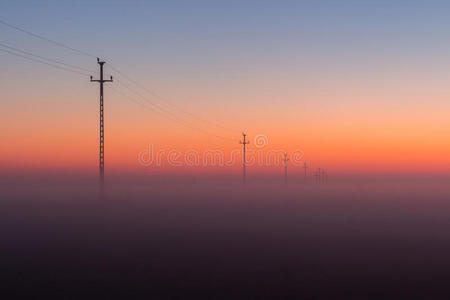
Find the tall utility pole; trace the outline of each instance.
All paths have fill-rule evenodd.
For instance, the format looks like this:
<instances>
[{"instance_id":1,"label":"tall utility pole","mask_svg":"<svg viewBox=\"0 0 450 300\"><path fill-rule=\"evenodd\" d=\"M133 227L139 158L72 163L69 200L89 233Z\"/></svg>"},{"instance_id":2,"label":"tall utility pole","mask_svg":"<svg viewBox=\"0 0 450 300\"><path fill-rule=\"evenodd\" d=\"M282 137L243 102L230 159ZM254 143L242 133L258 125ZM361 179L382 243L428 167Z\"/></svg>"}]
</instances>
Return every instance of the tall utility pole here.
<instances>
[{"instance_id":1,"label":"tall utility pole","mask_svg":"<svg viewBox=\"0 0 450 300\"><path fill-rule=\"evenodd\" d=\"M287 165L288 159L287 154L285 151L284 158L285 169L284 180L286 184L287 182Z\"/></svg>"},{"instance_id":2,"label":"tall utility pole","mask_svg":"<svg viewBox=\"0 0 450 300\"><path fill-rule=\"evenodd\" d=\"M251 142L246 141L246 134L244 133L242 133L243 137L243 141L240 141L240 144L244 145L243 146L243 179L244 184L246 181L246 145L250 143Z\"/></svg>"},{"instance_id":3,"label":"tall utility pole","mask_svg":"<svg viewBox=\"0 0 450 300\"><path fill-rule=\"evenodd\" d=\"M101 189L103 190L104 182L104 107L103 84L106 82L112 82L113 80L112 75L109 80L105 80L103 76L103 65L106 63L98 58L97 57L97 61L100 67L100 80L93 80L93 76L90 76L90 82L100 82L100 122L99 126L100 131L99 140L99 165L100 185Z\"/></svg>"}]
</instances>

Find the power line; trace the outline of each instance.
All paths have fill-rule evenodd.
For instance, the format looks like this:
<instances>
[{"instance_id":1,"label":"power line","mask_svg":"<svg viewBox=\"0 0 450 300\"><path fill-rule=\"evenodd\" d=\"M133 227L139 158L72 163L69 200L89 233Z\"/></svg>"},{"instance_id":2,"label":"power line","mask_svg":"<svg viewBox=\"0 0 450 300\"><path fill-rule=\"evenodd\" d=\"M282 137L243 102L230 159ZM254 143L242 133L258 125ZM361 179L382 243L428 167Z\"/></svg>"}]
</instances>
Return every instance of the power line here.
<instances>
[{"instance_id":1,"label":"power line","mask_svg":"<svg viewBox=\"0 0 450 300\"><path fill-rule=\"evenodd\" d=\"M116 80L116 81L118 84L123 86L130 91L138 96L151 105L161 111L173 117L174 118L183 122L187 122L186 121L169 111L154 103L144 96L127 85L120 81Z\"/></svg>"},{"instance_id":2,"label":"power line","mask_svg":"<svg viewBox=\"0 0 450 300\"><path fill-rule=\"evenodd\" d=\"M205 134L229 141L236 141L230 138L221 136L216 134L213 134L209 132L199 128L190 126L180 119L169 112L162 109L158 106L153 103L149 102L148 99L141 95L144 100L151 105L152 105L158 109L150 108L151 110L168 119L188 128L199 131ZM85 76L90 76L89 74L85 73L75 70L64 67L38 59L20 54L16 53L12 51L0 48L0 51L35 62L39 63L59 69L69 72ZM142 105L142 103L115 89L111 87L112 89L126 97L133 100L136 104ZM122 83L119 83L123 86L127 86ZM165 115L163 112L164 112L170 116ZM134 90L130 88L130 92ZM144 105L144 107L149 108L149 107ZM164 111L162 112L158 110Z\"/></svg>"},{"instance_id":3,"label":"power line","mask_svg":"<svg viewBox=\"0 0 450 300\"><path fill-rule=\"evenodd\" d=\"M127 94L109 85L109 89L111 89L122 96L131 101L147 109L148 109L164 118L165 118L189 129L201 132L201 133L221 139L229 141L235 141L237 140L227 137L226 137L209 132L200 128L194 127L179 119L169 115L167 115L153 107L147 105L145 104L150 102L145 102L143 103Z\"/></svg>"},{"instance_id":4,"label":"power line","mask_svg":"<svg viewBox=\"0 0 450 300\"><path fill-rule=\"evenodd\" d=\"M163 102L173 107L183 113L197 120L208 124L218 128L226 130L231 132L235 132L237 130L228 128L200 117L183 109L169 101L165 98L156 93L124 73L115 67L110 64L109 63L109 67L114 71L125 78L126 79L135 84L153 96Z\"/></svg>"},{"instance_id":5,"label":"power line","mask_svg":"<svg viewBox=\"0 0 450 300\"><path fill-rule=\"evenodd\" d=\"M57 65L47 62L37 59L23 55L4 49L1 49L0 47L0 51L16 56L29 60L43 64L67 71L68 72L70 72L85 76L89 76L89 74L78 71L71 69L67 68Z\"/></svg>"},{"instance_id":6,"label":"power line","mask_svg":"<svg viewBox=\"0 0 450 300\"><path fill-rule=\"evenodd\" d=\"M154 112L163 117L180 125L196 131L198 131L208 135L213 136L217 138L222 139L229 141L235 141L237 140L227 137L221 136L196 127L194 127L190 125L183 120L170 115L167 115L162 112L154 107L150 107L145 104L153 104L147 101L143 103L128 95L110 86L109 88L110 88L119 94L139 105Z\"/></svg>"},{"instance_id":7,"label":"power line","mask_svg":"<svg viewBox=\"0 0 450 300\"><path fill-rule=\"evenodd\" d=\"M136 100L136 98L130 96L113 87L109 87L113 90L119 94L125 97L135 103L146 108L171 121L173 121L179 124L185 126L189 126L181 120L165 114L156 108L154 107L150 107L147 105L145 104L152 104L148 102L145 102L143 103L138 100Z\"/></svg>"},{"instance_id":8,"label":"power line","mask_svg":"<svg viewBox=\"0 0 450 300\"><path fill-rule=\"evenodd\" d=\"M197 120L215 127L232 132L236 130L234 129L228 128L215 123L195 115L177 106L146 87L119 70L112 65L108 64L110 68L131 82L135 84L143 89L152 95L156 98L170 105L186 115L188 115ZM20 27L11 24L0 19L0 24L16 30L31 36L53 44L60 47L88 56L92 58L98 58L98 56L92 54L85 51L74 48L65 44L35 33L29 31ZM64 63L54 60L45 58L35 54L29 53L25 51L17 49L17 51L24 53L50 61L70 67L74 67L78 69L82 69L89 72L93 72L93 71Z\"/></svg>"},{"instance_id":9,"label":"power line","mask_svg":"<svg viewBox=\"0 0 450 300\"><path fill-rule=\"evenodd\" d=\"M3 49L0 49L2 51L13 55L44 64L67 71L83 75L90 75L85 73L67 68L66 67L81 69L90 72L91 70L86 69L54 60L55 59L49 59L39 55L5 45L2 46L40 59L36 59L29 57ZM180 108L175 105L144 86L116 68L110 65L109 65L114 71L135 84L139 86L158 99L176 108L180 111L196 119L205 123L208 123L216 127L231 131L233 130L214 123L199 117ZM32 32L4 21L0 19L0 23L8 27L55 45L93 58L98 58L97 56L82 50L77 49L62 43ZM138 95L152 105L162 111L171 116L179 122L183 123L185 122L172 113L153 103L139 93L122 83L121 84L131 91ZM199 128L188 126L190 128L195 129L216 137L234 141L234 139L224 137L209 133ZM53 64L55 63L67 66L65 67ZM51 62L41 61L46 60ZM187 124L183 125L187 127Z\"/></svg>"},{"instance_id":10,"label":"power line","mask_svg":"<svg viewBox=\"0 0 450 300\"><path fill-rule=\"evenodd\" d=\"M236 140L229 138L217 135L218 134L213 134L205 130L189 125L189 122L181 118L169 111L158 105L154 103L144 96L119 80L115 80L118 84L123 86L127 89L141 98L147 103L149 104L158 110L159 114L163 115L166 114L171 117L169 119L177 122L182 125L192 129L200 131L209 135L211 135L215 136L219 138L234 141Z\"/></svg>"},{"instance_id":11,"label":"power line","mask_svg":"<svg viewBox=\"0 0 450 300\"><path fill-rule=\"evenodd\" d=\"M74 66L76 65L69 64L53 59L45 57L26 51L10 46L6 45L7 44L0 43L0 46L7 48L11 50L15 51L31 56L36 57L41 59L46 60L50 62L60 64L70 68L78 69L78 70L90 72L95 72L93 71L82 67Z\"/></svg>"},{"instance_id":12,"label":"power line","mask_svg":"<svg viewBox=\"0 0 450 300\"><path fill-rule=\"evenodd\" d=\"M89 53L72 47L59 42L45 37L41 35L36 34L24 29L14 25L8 23L2 20L0 20L0 24L2 24L6 26L24 33L34 37L51 43L58 46L78 53L87 56L95 58L97 58L98 57Z\"/></svg>"}]
</instances>

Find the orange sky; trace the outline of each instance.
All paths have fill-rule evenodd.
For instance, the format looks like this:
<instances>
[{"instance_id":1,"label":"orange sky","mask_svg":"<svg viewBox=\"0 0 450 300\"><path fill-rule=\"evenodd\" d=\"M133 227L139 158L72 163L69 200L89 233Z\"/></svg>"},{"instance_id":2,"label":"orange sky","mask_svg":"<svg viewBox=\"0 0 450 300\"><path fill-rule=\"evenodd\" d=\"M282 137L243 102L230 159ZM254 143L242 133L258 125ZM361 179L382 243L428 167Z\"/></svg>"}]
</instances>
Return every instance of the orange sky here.
<instances>
[{"instance_id":1,"label":"orange sky","mask_svg":"<svg viewBox=\"0 0 450 300\"><path fill-rule=\"evenodd\" d=\"M287 109L277 106L276 102L260 107L249 107L247 111L233 113L229 121L226 116L233 107L226 107L221 111L205 111L198 114L203 117L214 116L213 121L231 128L244 126L244 120L251 125L246 127L250 140L249 151L256 150L252 140L256 134L265 134L268 138L268 145L264 147L265 151L281 149L290 152L297 150L303 151L305 159L336 173L345 172L433 173L444 172L450 168L450 123L446 115L446 105L429 107L425 99L426 95L403 95L409 97L424 98L422 104L406 105L382 103L376 108L377 94L371 95L369 91L365 94L356 94L354 99L345 98L341 107L338 99L322 107L314 103L304 107L301 102L293 104ZM44 89L34 96L27 93L9 94L11 100L25 96L33 100L36 105L24 107L17 105L12 107L12 113L3 111L2 120L8 130L3 132L0 164L5 168L35 169L50 170L54 168L96 170L98 154L97 92L95 87L83 92L83 105L77 105L77 95L70 95L59 105L53 106L59 99ZM177 173L200 172L228 173L240 169L240 159L232 166L194 169L189 167L169 168L165 165L144 167L138 163L138 155L149 143L159 150L177 150L183 153L190 149L196 149L200 153L209 150L221 150L227 158L233 150L239 150L240 131L221 130L197 121L192 121L192 126L226 137L235 138L236 142L217 138L179 125L133 103L121 101L120 97L108 90L106 110L106 167L112 170L142 171L149 168L155 171L168 171ZM431 95L436 103L444 103L444 95ZM264 172L264 168L252 167L253 172ZM396 98L397 102L411 101L411 98L406 99ZM360 102L365 103L352 107L347 104ZM293 170L301 172L301 168L292 166Z\"/></svg>"},{"instance_id":2,"label":"orange sky","mask_svg":"<svg viewBox=\"0 0 450 300\"><path fill-rule=\"evenodd\" d=\"M32 7L10 7L11 19L30 30L106 57L105 74L115 76L115 81L105 86L105 170L134 172L149 171L174 173L195 172L227 173L240 171L240 161L226 168L144 167L138 163L138 154L150 144L166 153L174 149L184 153L190 149L199 151L220 150L227 156L240 147L241 131L247 132L250 141L249 150L254 150L253 138L260 133L266 135L269 141L264 150L304 151L304 160L312 161L312 166L326 168L331 173L446 173L450 171L450 70L450 47L447 34L429 26L434 10L426 5L414 8L393 4L366 4L375 8L368 17L366 7L353 2L348 9L331 3L329 9L314 11L315 4L299 4L264 11L254 16L254 7L246 7L246 14L238 16L225 8L218 10L205 4L203 14L196 10L187 15L178 6L168 7L157 4L142 4L142 9L117 3L107 7L92 7L93 11L66 3L53 6L44 12L53 18L36 17ZM98 164L98 84L89 82L89 76L74 74L0 52L0 98L0 167L4 170L47 170L62 169L95 172ZM3 42L12 46L88 69L97 79L99 70L95 58L59 47L0 25ZM105 9L126 18L108 26L98 19L97 12ZM140 82L142 86L162 96L164 101L110 69L110 64ZM416 9L422 17L427 11L432 14L419 20L416 14L408 14L405 9ZM165 109L162 118L146 100ZM329 14L334 18L318 18L307 10ZM144 97L146 101L124 87L123 82ZM166 19L176 12L187 19ZM91 25L97 25L98 35L90 35ZM173 120L173 115L187 123L182 126ZM136 24L136 15L153 17L140 19L142 23ZM252 167L254 174L268 169ZM167 100L188 114L166 104ZM291 165L292 172L303 171ZM384 18L372 18L378 12ZM263 16L273 18L269 24ZM24 17L23 8L30 12ZM207 121L192 118L190 114Z\"/></svg>"}]
</instances>

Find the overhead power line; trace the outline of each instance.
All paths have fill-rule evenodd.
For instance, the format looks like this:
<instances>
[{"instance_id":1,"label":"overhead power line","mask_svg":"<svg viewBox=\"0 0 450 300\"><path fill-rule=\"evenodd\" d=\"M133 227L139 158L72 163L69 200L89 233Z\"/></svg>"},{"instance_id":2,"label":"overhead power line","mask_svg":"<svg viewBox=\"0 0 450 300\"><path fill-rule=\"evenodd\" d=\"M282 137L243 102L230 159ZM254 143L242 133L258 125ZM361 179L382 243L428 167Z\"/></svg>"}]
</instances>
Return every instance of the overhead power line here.
<instances>
[{"instance_id":1,"label":"overhead power line","mask_svg":"<svg viewBox=\"0 0 450 300\"><path fill-rule=\"evenodd\" d=\"M64 67L38 59L37 59L27 56L13 52L9 50L3 49L0 48L0 51L16 56L32 61L47 65L52 67L64 70L70 72L85 76L89 76L90 75L79 71L78 71Z\"/></svg>"},{"instance_id":2,"label":"overhead power line","mask_svg":"<svg viewBox=\"0 0 450 300\"><path fill-rule=\"evenodd\" d=\"M187 122L186 121L169 111L158 105L154 103L150 100L132 88L126 84L118 80L116 80L116 82L124 87L128 90L141 98L152 106L161 111L173 117L174 118L179 120L183 122Z\"/></svg>"},{"instance_id":3,"label":"overhead power line","mask_svg":"<svg viewBox=\"0 0 450 300\"><path fill-rule=\"evenodd\" d=\"M98 57L89 53L72 47L54 40L50 39L38 34L33 33L29 31L14 25L8 23L2 20L0 20L0 24L2 24L8 27L16 30L26 34L45 41L53 44L58 46L90 57L96 58Z\"/></svg>"},{"instance_id":4,"label":"overhead power line","mask_svg":"<svg viewBox=\"0 0 450 300\"><path fill-rule=\"evenodd\" d=\"M220 129L226 130L232 132L236 132L236 129L232 129L200 117L192 113L185 110L174 104L170 101L151 90L145 86L119 70L115 67L110 64L109 63L108 67L129 81L140 87L151 95L163 102L171 106L181 112L199 121L210 125Z\"/></svg>"},{"instance_id":5,"label":"overhead power line","mask_svg":"<svg viewBox=\"0 0 450 300\"><path fill-rule=\"evenodd\" d=\"M184 126L188 126L188 124L187 124L181 120L173 117L162 112L153 106L149 106L146 104L152 104L148 102L144 102L144 103L129 95L113 87L108 87L117 93L137 104L146 108L169 120L177 123Z\"/></svg>"},{"instance_id":6,"label":"overhead power line","mask_svg":"<svg viewBox=\"0 0 450 300\"><path fill-rule=\"evenodd\" d=\"M230 138L217 135L209 132L203 129L190 125L189 122L182 118L178 116L158 105L154 103L150 100L129 86L118 80L115 81L120 85L124 87L133 93L138 96L153 107L153 111L157 111L161 115L166 116L166 115L170 117L170 120L175 121L180 124L189 128L200 131L209 135L213 135L222 139L230 140L231 141L235 141L235 139Z\"/></svg>"},{"instance_id":7,"label":"overhead power line","mask_svg":"<svg viewBox=\"0 0 450 300\"><path fill-rule=\"evenodd\" d=\"M85 75L91 75L82 71L93 72L87 69L48 58L26 51L6 45L2 45L2 46L15 51L14 52L0 48L1 51L33 61L74 73ZM129 81L143 89L154 97L173 107L183 113L193 118L206 124L232 132L236 130L234 129L228 128L202 118L182 109L146 87L123 72L114 67L109 64L110 68ZM98 56L92 54L46 37L29 31L20 27L11 24L0 19L0 24L21 32L31 36L50 43L62 48L93 58L98 58ZM145 97L128 86L127 89L138 95L145 100L151 105L169 115L180 122L186 122L171 112L161 107L150 101ZM226 138L224 139L236 141L234 139ZM202 129L196 128L201 131L206 132ZM32 58L34 57L39 58L39 59ZM212 134L215 136L220 137L219 136ZM25 54L29 56L22 55ZM19 52L22 54L16 53Z\"/></svg>"},{"instance_id":8,"label":"overhead power line","mask_svg":"<svg viewBox=\"0 0 450 300\"><path fill-rule=\"evenodd\" d=\"M95 71L81 67L76 66L71 64L69 64L53 59L45 57L26 51L13 47L7 45L2 43L0 43L0 46L15 51L31 56L36 57L43 60L49 61L49 62L58 64L63 65L70 68L77 69L82 71L91 72L91 73L95 72Z\"/></svg>"},{"instance_id":9,"label":"overhead power line","mask_svg":"<svg viewBox=\"0 0 450 300\"><path fill-rule=\"evenodd\" d=\"M114 91L125 98L157 114L164 118L165 118L180 125L185 127L202 133L211 136L221 139L229 141L233 141L236 142L236 139L234 139L227 137L215 134L200 128L192 126L184 121L178 118L174 118L173 116L169 115L166 114L157 109L153 106L149 106L145 104L151 104L148 102L142 102L131 96L109 85L108 89L110 89Z\"/></svg>"}]
</instances>

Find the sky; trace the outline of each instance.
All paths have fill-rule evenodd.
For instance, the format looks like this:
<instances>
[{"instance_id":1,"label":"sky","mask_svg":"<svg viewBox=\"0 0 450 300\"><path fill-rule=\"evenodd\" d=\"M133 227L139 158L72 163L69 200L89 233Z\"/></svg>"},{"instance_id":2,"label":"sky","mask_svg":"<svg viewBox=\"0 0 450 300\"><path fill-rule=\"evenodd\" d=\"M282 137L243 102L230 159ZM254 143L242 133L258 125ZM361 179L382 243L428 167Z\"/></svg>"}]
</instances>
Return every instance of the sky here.
<instances>
[{"instance_id":1,"label":"sky","mask_svg":"<svg viewBox=\"0 0 450 300\"><path fill-rule=\"evenodd\" d=\"M302 153L301 159L335 174L397 173L402 174L446 174L450 169L450 38L450 4L445 1L10 1L0 0L0 20L88 53L94 57L65 49L0 24L0 43L25 51L87 69L98 78L97 55L106 61L105 75L114 75L115 81L105 85L105 165L110 172L236 173L242 165L238 158L229 166L197 166L143 165L139 158L150 146L167 154L173 149L181 158L188 152L198 153L202 161L205 151L222 151L226 159L240 149L241 132L245 131L250 141L249 151ZM98 164L98 84L90 83L88 75L76 74L31 61L0 51L0 168L6 172L35 170L96 172ZM279 165L251 166L252 174L270 172ZM264 147L257 148L256 136L264 138ZM292 165L292 172L302 173L301 165ZM140 83L130 82L113 69Z\"/></svg>"}]
</instances>

